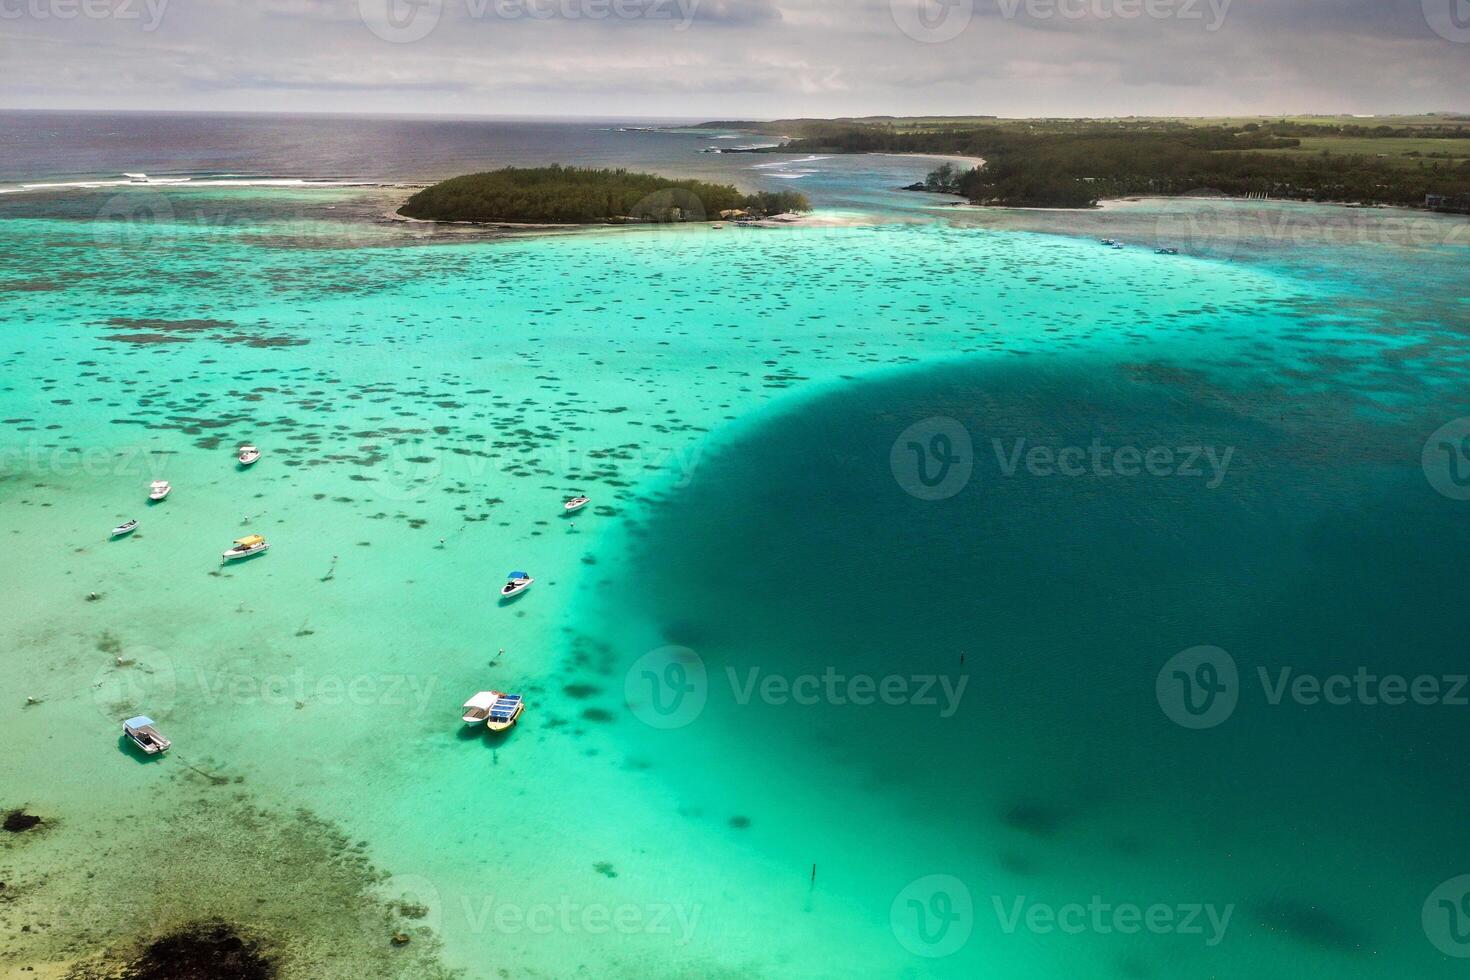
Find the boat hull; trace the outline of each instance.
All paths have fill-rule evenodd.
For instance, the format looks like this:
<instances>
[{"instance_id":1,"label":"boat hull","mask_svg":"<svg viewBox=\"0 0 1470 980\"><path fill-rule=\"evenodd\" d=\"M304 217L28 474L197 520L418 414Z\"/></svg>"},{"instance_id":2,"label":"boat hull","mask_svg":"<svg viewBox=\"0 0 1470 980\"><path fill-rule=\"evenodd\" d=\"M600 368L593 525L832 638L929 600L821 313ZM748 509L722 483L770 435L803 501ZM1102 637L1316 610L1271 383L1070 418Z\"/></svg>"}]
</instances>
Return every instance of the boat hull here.
<instances>
[{"instance_id":1,"label":"boat hull","mask_svg":"<svg viewBox=\"0 0 1470 980\"><path fill-rule=\"evenodd\" d=\"M528 590L530 586L534 583L534 579L529 579L522 583L518 584L513 588L502 588L500 595L502 601L511 600L521 595Z\"/></svg>"},{"instance_id":2,"label":"boat hull","mask_svg":"<svg viewBox=\"0 0 1470 980\"><path fill-rule=\"evenodd\" d=\"M129 735L129 740L141 751L150 756L161 754L166 751L166 747L156 745L151 743L145 742L133 736Z\"/></svg>"},{"instance_id":3,"label":"boat hull","mask_svg":"<svg viewBox=\"0 0 1470 980\"><path fill-rule=\"evenodd\" d=\"M519 704L509 720L505 721L487 721L486 726L487 730L493 732L503 732L514 726L523 712L525 704Z\"/></svg>"},{"instance_id":4,"label":"boat hull","mask_svg":"<svg viewBox=\"0 0 1470 980\"><path fill-rule=\"evenodd\" d=\"M270 545L266 545L247 551L227 551L222 553L222 561L227 562L232 562L247 559L265 553L268 549Z\"/></svg>"}]
</instances>

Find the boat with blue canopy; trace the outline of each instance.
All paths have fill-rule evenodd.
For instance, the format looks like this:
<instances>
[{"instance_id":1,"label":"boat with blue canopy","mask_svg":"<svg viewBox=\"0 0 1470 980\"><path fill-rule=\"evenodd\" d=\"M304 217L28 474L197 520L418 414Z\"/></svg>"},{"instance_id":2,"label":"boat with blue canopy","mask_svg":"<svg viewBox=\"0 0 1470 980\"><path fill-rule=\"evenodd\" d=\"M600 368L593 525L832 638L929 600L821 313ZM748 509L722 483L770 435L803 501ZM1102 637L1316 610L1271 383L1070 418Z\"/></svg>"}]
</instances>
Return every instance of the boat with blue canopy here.
<instances>
[{"instance_id":1,"label":"boat with blue canopy","mask_svg":"<svg viewBox=\"0 0 1470 980\"><path fill-rule=\"evenodd\" d=\"M520 695L501 695L491 709L486 724L488 730L497 732L506 730L515 724L524 708L524 703Z\"/></svg>"},{"instance_id":2,"label":"boat with blue canopy","mask_svg":"<svg viewBox=\"0 0 1470 980\"><path fill-rule=\"evenodd\" d=\"M526 571L512 571L501 591L502 598L511 598L526 590L535 581Z\"/></svg>"}]
</instances>

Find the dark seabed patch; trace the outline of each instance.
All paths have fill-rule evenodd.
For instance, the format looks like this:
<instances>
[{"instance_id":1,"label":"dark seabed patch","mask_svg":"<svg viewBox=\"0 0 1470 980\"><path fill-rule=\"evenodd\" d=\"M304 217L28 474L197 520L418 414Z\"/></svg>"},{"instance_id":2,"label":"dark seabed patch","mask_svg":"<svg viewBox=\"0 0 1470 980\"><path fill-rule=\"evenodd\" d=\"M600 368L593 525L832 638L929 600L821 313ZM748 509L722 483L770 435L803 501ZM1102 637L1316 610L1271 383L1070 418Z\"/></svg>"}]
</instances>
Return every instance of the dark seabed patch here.
<instances>
[{"instance_id":1,"label":"dark seabed patch","mask_svg":"<svg viewBox=\"0 0 1470 980\"><path fill-rule=\"evenodd\" d=\"M1362 930L1352 925L1339 913L1332 912L1314 903L1274 899L1258 906L1255 911L1255 917L1264 929L1285 935L1301 943L1341 953L1363 953L1370 949L1370 939Z\"/></svg>"},{"instance_id":2,"label":"dark seabed patch","mask_svg":"<svg viewBox=\"0 0 1470 980\"><path fill-rule=\"evenodd\" d=\"M22 833L33 829L42 824L42 817L28 813L24 809L18 808L7 812L3 821L3 829L7 832L15 834Z\"/></svg>"},{"instance_id":3,"label":"dark seabed patch","mask_svg":"<svg viewBox=\"0 0 1470 980\"><path fill-rule=\"evenodd\" d=\"M447 980L454 975L438 963L438 938L389 886L390 876L372 865L363 843L350 841L332 825L303 810L278 811L207 791L174 809L165 820L121 820L88 846L89 861L67 861L78 845L76 834L97 834L87 819L63 820L24 848L28 865L7 872L7 900L0 904L0 931L6 964L76 962L75 980L115 980L152 978L297 977L353 976L367 980ZM243 972L201 973L197 965L218 954ZM401 932L413 938L411 947L394 948L390 938ZM55 915L60 907L85 914ZM184 772L176 780L196 778Z\"/></svg>"},{"instance_id":4,"label":"dark seabed patch","mask_svg":"<svg viewBox=\"0 0 1470 980\"><path fill-rule=\"evenodd\" d=\"M152 318L113 317L106 321L107 326L125 328L130 331L106 335L101 339L138 346L165 344L184 344L200 339L226 344L238 344L261 348L304 345L310 342L304 338L267 334L263 323L248 328L230 321L210 319L193 319L175 320Z\"/></svg>"},{"instance_id":5,"label":"dark seabed patch","mask_svg":"<svg viewBox=\"0 0 1470 980\"><path fill-rule=\"evenodd\" d=\"M140 952L118 967L79 967L68 974L67 980L274 980L279 974L277 964L264 952L260 941L241 934L237 927L227 923L216 921L188 924L169 934L148 942Z\"/></svg>"}]
</instances>

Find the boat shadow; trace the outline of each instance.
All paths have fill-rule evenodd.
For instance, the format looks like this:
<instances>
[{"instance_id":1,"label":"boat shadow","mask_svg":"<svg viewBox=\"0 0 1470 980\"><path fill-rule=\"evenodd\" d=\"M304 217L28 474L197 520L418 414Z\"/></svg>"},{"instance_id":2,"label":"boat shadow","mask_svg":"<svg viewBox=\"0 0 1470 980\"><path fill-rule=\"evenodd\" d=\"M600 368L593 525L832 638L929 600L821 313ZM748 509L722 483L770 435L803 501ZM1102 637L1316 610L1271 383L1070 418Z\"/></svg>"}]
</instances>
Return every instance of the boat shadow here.
<instances>
[{"instance_id":1,"label":"boat shadow","mask_svg":"<svg viewBox=\"0 0 1470 980\"><path fill-rule=\"evenodd\" d=\"M496 732L487 728L484 735L484 741L489 748L498 748L508 743L511 739L518 726L515 725L503 731Z\"/></svg>"},{"instance_id":2,"label":"boat shadow","mask_svg":"<svg viewBox=\"0 0 1470 980\"><path fill-rule=\"evenodd\" d=\"M456 736L458 741L467 743L477 741L482 741L492 748L497 748L507 743L518 726L513 726L505 731L495 732L482 725L470 726L461 726Z\"/></svg>"},{"instance_id":3,"label":"boat shadow","mask_svg":"<svg viewBox=\"0 0 1470 980\"><path fill-rule=\"evenodd\" d=\"M234 566L249 562L262 556L268 552L263 550L254 553L236 558L226 559L222 559L220 563L220 567Z\"/></svg>"},{"instance_id":4,"label":"boat shadow","mask_svg":"<svg viewBox=\"0 0 1470 980\"><path fill-rule=\"evenodd\" d=\"M123 734L118 737L119 752L141 765L153 764L161 760L166 753L159 753L151 755L141 750L127 735Z\"/></svg>"}]
</instances>

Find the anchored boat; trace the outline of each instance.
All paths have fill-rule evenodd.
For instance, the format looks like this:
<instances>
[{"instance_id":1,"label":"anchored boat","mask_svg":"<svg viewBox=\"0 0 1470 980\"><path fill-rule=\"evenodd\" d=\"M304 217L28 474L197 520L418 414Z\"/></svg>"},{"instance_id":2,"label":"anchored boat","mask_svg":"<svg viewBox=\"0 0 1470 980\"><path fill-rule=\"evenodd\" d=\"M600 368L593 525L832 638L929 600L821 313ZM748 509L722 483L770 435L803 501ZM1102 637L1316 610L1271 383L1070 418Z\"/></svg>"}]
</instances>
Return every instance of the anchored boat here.
<instances>
[{"instance_id":1,"label":"anchored boat","mask_svg":"<svg viewBox=\"0 0 1470 980\"><path fill-rule=\"evenodd\" d=\"M166 751L171 745L171 741L166 738L156 729L154 721L149 717L140 715L123 722L124 734L147 755L155 755Z\"/></svg>"},{"instance_id":2,"label":"anchored boat","mask_svg":"<svg viewBox=\"0 0 1470 980\"><path fill-rule=\"evenodd\" d=\"M249 466L255 463L262 456L260 451L255 445L245 445L240 447L238 454L238 461L241 466Z\"/></svg>"},{"instance_id":3,"label":"anchored boat","mask_svg":"<svg viewBox=\"0 0 1470 980\"><path fill-rule=\"evenodd\" d=\"M464 703L462 721L467 725L473 726L485 723L488 718L490 710L501 696L500 692L490 691L483 691L477 693Z\"/></svg>"},{"instance_id":4,"label":"anchored boat","mask_svg":"<svg viewBox=\"0 0 1470 980\"><path fill-rule=\"evenodd\" d=\"M523 571L514 571L508 576L508 580L501 590L501 598L507 599L520 594L530 587L534 580L529 574Z\"/></svg>"},{"instance_id":5,"label":"anchored boat","mask_svg":"<svg viewBox=\"0 0 1470 980\"><path fill-rule=\"evenodd\" d=\"M491 710L486 726L489 731L496 732L503 731L514 725L524 709L524 703L520 695L501 695Z\"/></svg>"},{"instance_id":6,"label":"anchored boat","mask_svg":"<svg viewBox=\"0 0 1470 980\"><path fill-rule=\"evenodd\" d=\"M127 535L136 530L139 525L138 519L133 519L113 528L110 535L115 538Z\"/></svg>"},{"instance_id":7,"label":"anchored boat","mask_svg":"<svg viewBox=\"0 0 1470 980\"><path fill-rule=\"evenodd\" d=\"M155 480L150 484L149 493L149 499L156 502L165 499L171 492L172 488L168 481L162 480Z\"/></svg>"},{"instance_id":8,"label":"anchored boat","mask_svg":"<svg viewBox=\"0 0 1470 980\"><path fill-rule=\"evenodd\" d=\"M233 546L222 553L222 561L227 562L246 558L266 551L269 546L263 536L257 534L236 539Z\"/></svg>"},{"instance_id":9,"label":"anchored boat","mask_svg":"<svg viewBox=\"0 0 1470 980\"><path fill-rule=\"evenodd\" d=\"M496 691L483 691L476 694L464 704L462 720L468 725L473 726L484 724L492 731L502 731L515 723L524 707L521 695L510 695Z\"/></svg>"},{"instance_id":10,"label":"anchored boat","mask_svg":"<svg viewBox=\"0 0 1470 980\"><path fill-rule=\"evenodd\" d=\"M580 495L567 500L564 504L565 511L569 513L575 512L586 506L590 501L589 497Z\"/></svg>"},{"instance_id":11,"label":"anchored boat","mask_svg":"<svg viewBox=\"0 0 1470 980\"><path fill-rule=\"evenodd\" d=\"M490 731L504 731L515 724L524 708L524 703L520 694L513 695L495 691L479 692L465 703L463 721L470 726L485 724Z\"/></svg>"}]
</instances>

